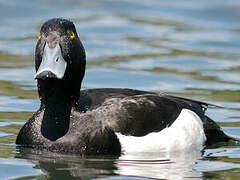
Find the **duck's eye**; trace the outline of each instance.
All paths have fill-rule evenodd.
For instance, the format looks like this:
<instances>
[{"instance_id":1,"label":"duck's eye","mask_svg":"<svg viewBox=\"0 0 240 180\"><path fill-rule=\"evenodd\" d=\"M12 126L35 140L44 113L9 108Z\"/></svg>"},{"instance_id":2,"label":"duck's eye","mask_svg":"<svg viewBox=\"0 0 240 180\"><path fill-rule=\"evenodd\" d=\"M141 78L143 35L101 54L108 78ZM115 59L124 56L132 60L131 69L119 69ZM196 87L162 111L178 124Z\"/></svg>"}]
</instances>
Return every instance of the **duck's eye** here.
<instances>
[{"instance_id":1,"label":"duck's eye","mask_svg":"<svg viewBox=\"0 0 240 180\"><path fill-rule=\"evenodd\" d=\"M75 35L72 31L69 36L70 39L72 39L76 36Z\"/></svg>"},{"instance_id":2,"label":"duck's eye","mask_svg":"<svg viewBox=\"0 0 240 180\"><path fill-rule=\"evenodd\" d=\"M38 34L38 38L40 41L41 37L41 33Z\"/></svg>"}]
</instances>

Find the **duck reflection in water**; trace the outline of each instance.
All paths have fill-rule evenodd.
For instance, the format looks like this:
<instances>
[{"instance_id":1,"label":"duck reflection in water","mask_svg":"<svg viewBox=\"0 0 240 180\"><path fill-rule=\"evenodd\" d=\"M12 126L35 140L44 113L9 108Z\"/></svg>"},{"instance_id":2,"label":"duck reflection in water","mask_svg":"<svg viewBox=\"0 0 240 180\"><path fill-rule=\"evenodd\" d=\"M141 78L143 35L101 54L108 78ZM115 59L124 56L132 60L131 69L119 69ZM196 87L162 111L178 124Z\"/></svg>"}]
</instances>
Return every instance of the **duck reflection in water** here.
<instances>
[{"instance_id":1,"label":"duck reflection in water","mask_svg":"<svg viewBox=\"0 0 240 180\"><path fill-rule=\"evenodd\" d=\"M163 153L140 153L128 154L120 156L91 156L83 158L82 156L74 155L65 155L48 151L26 148L18 148L17 158L22 158L27 159L34 164L36 168L42 170L42 175L38 176L44 176L48 179L56 179L60 180L73 179L85 179L115 177L120 177L123 179L130 179L136 177L140 179L145 178L172 179L182 179L190 177L193 178L202 178L205 174L193 170L192 167L197 161L201 157L201 153L198 151L193 151L189 152L185 151L180 153L179 152Z\"/></svg>"}]
</instances>

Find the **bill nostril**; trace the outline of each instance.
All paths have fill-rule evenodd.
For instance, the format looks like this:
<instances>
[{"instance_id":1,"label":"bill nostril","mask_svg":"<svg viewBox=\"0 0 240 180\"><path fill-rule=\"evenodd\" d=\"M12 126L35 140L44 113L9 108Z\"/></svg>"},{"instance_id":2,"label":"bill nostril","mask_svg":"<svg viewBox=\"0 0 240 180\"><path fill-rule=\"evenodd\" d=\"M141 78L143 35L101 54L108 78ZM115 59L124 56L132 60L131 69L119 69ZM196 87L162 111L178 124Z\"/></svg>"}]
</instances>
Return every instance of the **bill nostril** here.
<instances>
[{"instance_id":1,"label":"bill nostril","mask_svg":"<svg viewBox=\"0 0 240 180\"><path fill-rule=\"evenodd\" d=\"M58 62L59 61L59 57L54 61Z\"/></svg>"}]
</instances>

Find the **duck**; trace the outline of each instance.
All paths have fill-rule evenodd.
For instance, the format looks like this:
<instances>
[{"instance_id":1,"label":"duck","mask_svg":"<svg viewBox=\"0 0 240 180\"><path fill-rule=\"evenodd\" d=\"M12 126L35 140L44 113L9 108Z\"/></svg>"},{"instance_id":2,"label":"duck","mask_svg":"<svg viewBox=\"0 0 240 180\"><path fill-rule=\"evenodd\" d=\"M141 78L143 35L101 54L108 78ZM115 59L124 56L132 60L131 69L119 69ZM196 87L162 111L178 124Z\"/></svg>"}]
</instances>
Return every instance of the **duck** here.
<instances>
[{"instance_id":1,"label":"duck","mask_svg":"<svg viewBox=\"0 0 240 180\"><path fill-rule=\"evenodd\" d=\"M20 147L25 147L42 149L62 153L71 153L85 155L119 155L124 153L172 151L176 151L194 148L201 150L206 146L212 145L219 142L227 142L233 138L225 134L218 124L205 114L207 108L215 105L191 99L164 94L139 90L124 88L101 88L80 90L86 67L86 56L84 47L77 33L74 23L69 20L61 18L53 18L42 24L35 50L35 67L36 73L34 77L37 82L37 88L40 99L40 107L23 126L18 133L16 140L16 144Z\"/></svg>"}]
</instances>

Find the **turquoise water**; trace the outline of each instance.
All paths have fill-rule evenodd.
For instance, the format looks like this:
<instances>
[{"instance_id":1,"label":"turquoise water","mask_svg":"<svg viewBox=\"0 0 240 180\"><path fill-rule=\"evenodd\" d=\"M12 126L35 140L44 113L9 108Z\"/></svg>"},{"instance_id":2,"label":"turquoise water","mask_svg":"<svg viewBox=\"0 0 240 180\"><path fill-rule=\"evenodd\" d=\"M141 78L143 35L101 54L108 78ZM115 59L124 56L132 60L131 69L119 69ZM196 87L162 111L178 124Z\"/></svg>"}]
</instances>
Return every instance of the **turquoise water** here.
<instances>
[{"instance_id":1,"label":"turquoise water","mask_svg":"<svg viewBox=\"0 0 240 180\"><path fill-rule=\"evenodd\" d=\"M34 50L38 33L42 23L50 18L59 17L70 19L75 23L78 32L87 52L87 70L82 88L120 87L125 87L184 96L228 107L224 109L213 108L208 110L207 114L220 124L227 133L236 136L240 136L240 25L240 2L233 0L224 1L218 0L207 1L181 0L144 0L140 1L136 0L96 0L90 1L68 0L34 0L16 0L6 1L0 0L0 126L0 179L126 179L147 179L151 178L174 179L240 179L240 146L234 143L222 144L207 148L202 152L154 153L123 155L119 157L84 157L73 155L64 155L27 149L18 150L14 143L19 130L24 123L39 106L39 102L34 77Z\"/></svg>"}]
</instances>

